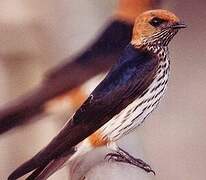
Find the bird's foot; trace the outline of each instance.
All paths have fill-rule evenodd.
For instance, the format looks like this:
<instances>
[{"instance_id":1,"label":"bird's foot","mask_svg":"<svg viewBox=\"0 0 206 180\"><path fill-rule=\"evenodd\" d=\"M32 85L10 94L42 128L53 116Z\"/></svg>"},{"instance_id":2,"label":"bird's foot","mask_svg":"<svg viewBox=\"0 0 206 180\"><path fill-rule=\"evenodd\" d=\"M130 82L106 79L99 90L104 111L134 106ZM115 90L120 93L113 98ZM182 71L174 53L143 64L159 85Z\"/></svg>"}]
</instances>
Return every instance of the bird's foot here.
<instances>
[{"instance_id":1,"label":"bird's foot","mask_svg":"<svg viewBox=\"0 0 206 180\"><path fill-rule=\"evenodd\" d=\"M151 169L150 165L149 165L142 160L140 159L135 158L125 151L123 149L119 148L119 150L113 153L109 153L104 157L109 160L108 161L112 160L117 162L121 162L131 164L140 168L144 170L149 173L151 172L152 173L155 175L155 171Z\"/></svg>"}]
</instances>

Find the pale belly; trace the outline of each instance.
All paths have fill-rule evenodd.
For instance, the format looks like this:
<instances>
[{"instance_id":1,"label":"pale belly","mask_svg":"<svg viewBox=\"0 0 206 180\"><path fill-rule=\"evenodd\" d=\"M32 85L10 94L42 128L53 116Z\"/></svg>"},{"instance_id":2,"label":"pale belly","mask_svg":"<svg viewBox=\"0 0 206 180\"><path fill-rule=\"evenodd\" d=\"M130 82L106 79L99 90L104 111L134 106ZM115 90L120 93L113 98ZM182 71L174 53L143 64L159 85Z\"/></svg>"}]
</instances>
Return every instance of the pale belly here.
<instances>
[{"instance_id":1,"label":"pale belly","mask_svg":"<svg viewBox=\"0 0 206 180\"><path fill-rule=\"evenodd\" d=\"M138 98L134 101L118 114L115 116L108 122L102 127L99 129L102 134L104 139L108 139L110 141L115 141L117 140L124 135L128 134L130 132L140 125L141 125L148 115L150 115L152 111L156 108L166 89L168 80L169 73L169 69L167 66L166 68L161 70L152 83L148 88L146 91L147 91L142 97Z\"/></svg>"}]
</instances>

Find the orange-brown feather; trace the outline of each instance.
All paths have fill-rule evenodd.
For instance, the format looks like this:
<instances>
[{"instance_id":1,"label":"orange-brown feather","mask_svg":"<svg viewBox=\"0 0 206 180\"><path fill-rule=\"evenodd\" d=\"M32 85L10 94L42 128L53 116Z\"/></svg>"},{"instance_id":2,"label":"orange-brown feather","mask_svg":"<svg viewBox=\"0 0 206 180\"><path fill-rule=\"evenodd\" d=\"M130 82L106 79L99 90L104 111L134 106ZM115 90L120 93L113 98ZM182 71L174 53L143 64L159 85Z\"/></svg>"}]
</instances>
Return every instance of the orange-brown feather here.
<instances>
[{"instance_id":1,"label":"orange-brown feather","mask_svg":"<svg viewBox=\"0 0 206 180\"><path fill-rule=\"evenodd\" d=\"M159 30L152 26L151 26L149 22L152 18L157 17L162 19L167 20L167 21L172 23L179 22L180 20L176 15L166 10L158 9L157 10L153 10L147 11L136 18L135 25L133 30L133 34L131 43L137 45L138 45L142 44L142 40L145 38L152 37L150 36L158 31Z\"/></svg>"},{"instance_id":2,"label":"orange-brown feather","mask_svg":"<svg viewBox=\"0 0 206 180\"><path fill-rule=\"evenodd\" d=\"M96 147L98 147L106 145L108 143L108 139L104 139L103 136L103 135L100 131L96 131L96 132L89 136L88 139L91 145L91 146Z\"/></svg>"},{"instance_id":3,"label":"orange-brown feather","mask_svg":"<svg viewBox=\"0 0 206 180\"><path fill-rule=\"evenodd\" d=\"M116 15L118 19L126 20L127 22L134 23L136 17L143 12L149 9L151 9L152 5L152 0L119 0L118 6L116 11L115 13L115 17Z\"/></svg>"},{"instance_id":4,"label":"orange-brown feather","mask_svg":"<svg viewBox=\"0 0 206 180\"><path fill-rule=\"evenodd\" d=\"M86 98L87 96L85 92L80 88L82 87L78 88L77 88L71 91L70 90L69 96L71 100L71 102L74 108L75 106L75 108L79 107Z\"/></svg>"},{"instance_id":5,"label":"orange-brown feather","mask_svg":"<svg viewBox=\"0 0 206 180\"><path fill-rule=\"evenodd\" d=\"M55 109L55 107L57 107L62 106L60 105L66 102L68 102L68 109L71 106L72 109L75 109L79 107L86 98L87 95L86 94L81 88L80 86L80 88L76 88L57 97L53 99L46 103L45 108L45 109L49 111L51 109Z\"/></svg>"}]
</instances>

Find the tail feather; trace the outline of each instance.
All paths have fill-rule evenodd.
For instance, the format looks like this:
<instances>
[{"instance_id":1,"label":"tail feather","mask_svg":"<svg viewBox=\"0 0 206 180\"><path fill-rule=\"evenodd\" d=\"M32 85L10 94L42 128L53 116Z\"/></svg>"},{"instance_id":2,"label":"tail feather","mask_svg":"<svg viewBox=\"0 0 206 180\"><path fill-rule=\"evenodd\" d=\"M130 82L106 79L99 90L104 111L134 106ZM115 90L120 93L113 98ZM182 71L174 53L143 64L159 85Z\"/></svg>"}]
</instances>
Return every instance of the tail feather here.
<instances>
[{"instance_id":1,"label":"tail feather","mask_svg":"<svg viewBox=\"0 0 206 180\"><path fill-rule=\"evenodd\" d=\"M32 159L28 161L23 164L11 174L8 178L8 180L15 180L22 176L23 176L28 173L36 169L36 170L39 169L38 171L42 168L48 165L46 164L48 163L43 164L39 165L41 164L34 163L36 162Z\"/></svg>"},{"instance_id":2,"label":"tail feather","mask_svg":"<svg viewBox=\"0 0 206 180\"><path fill-rule=\"evenodd\" d=\"M41 169L41 167L35 170L26 180L44 180L48 178L58 170L64 166L66 162L71 156L72 154L68 157L69 156L64 157L54 160L47 165L46 167L42 167Z\"/></svg>"},{"instance_id":3,"label":"tail feather","mask_svg":"<svg viewBox=\"0 0 206 180\"><path fill-rule=\"evenodd\" d=\"M26 178L26 180L33 180L37 177L38 177L40 173L41 175L41 173L47 165L43 165L45 166L42 166L38 168L34 171L32 173L29 177Z\"/></svg>"},{"instance_id":4,"label":"tail feather","mask_svg":"<svg viewBox=\"0 0 206 180\"><path fill-rule=\"evenodd\" d=\"M64 166L65 166L66 162L75 160L81 156L92 150L93 148L87 138L80 144L71 148L61 156L55 159L50 160L46 161L39 161L39 159L34 157L28 161L23 164L12 173L8 178L8 180L15 180L24 175L30 172L32 172L31 175L26 178L26 180L44 180L51 176L53 174L58 170Z\"/></svg>"},{"instance_id":5,"label":"tail feather","mask_svg":"<svg viewBox=\"0 0 206 180\"><path fill-rule=\"evenodd\" d=\"M65 166L68 161L73 161L82 156L93 149L94 147L93 148L87 138L80 144L76 147L76 150L71 151L66 155L52 161L46 166L43 167L43 166L35 170L26 180L45 180L48 178L58 170Z\"/></svg>"},{"instance_id":6,"label":"tail feather","mask_svg":"<svg viewBox=\"0 0 206 180\"><path fill-rule=\"evenodd\" d=\"M66 154L62 155L62 157L58 157L60 158L54 160L40 161L34 155L34 157L23 164L12 173L8 178L8 180L15 180L22 176L23 176L28 173L33 171L33 173L28 177L30 178L29 180L35 179L38 175L42 173L46 167L47 167L54 161L60 160L67 157L68 160L75 152L75 148L73 147L68 150Z\"/></svg>"}]
</instances>

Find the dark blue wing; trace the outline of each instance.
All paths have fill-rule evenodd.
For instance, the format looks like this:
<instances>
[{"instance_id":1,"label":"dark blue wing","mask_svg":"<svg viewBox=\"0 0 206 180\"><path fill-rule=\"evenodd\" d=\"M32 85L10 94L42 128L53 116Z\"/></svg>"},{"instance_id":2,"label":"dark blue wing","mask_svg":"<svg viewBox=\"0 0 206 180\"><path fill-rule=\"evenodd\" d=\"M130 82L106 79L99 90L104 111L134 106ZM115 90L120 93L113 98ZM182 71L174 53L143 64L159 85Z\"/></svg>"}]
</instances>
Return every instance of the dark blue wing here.
<instances>
[{"instance_id":1,"label":"dark blue wing","mask_svg":"<svg viewBox=\"0 0 206 180\"><path fill-rule=\"evenodd\" d=\"M51 141L47 147L46 147L31 159L18 168L10 177L11 179L15 177L19 177L35 169L42 168L52 160L66 154L72 147L80 142L94 132L104 124L110 120L113 116L117 114L142 94L146 88L150 85L154 77L158 64L158 60L153 56L147 52L142 50L142 51L136 49L131 45L129 44L124 51L121 57L118 62L114 66L105 78L95 89L84 103L77 111L73 117L56 137Z\"/></svg>"}]
</instances>

